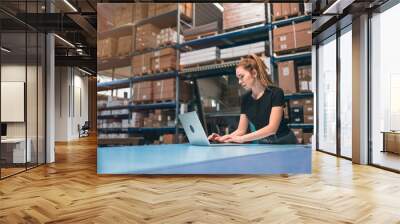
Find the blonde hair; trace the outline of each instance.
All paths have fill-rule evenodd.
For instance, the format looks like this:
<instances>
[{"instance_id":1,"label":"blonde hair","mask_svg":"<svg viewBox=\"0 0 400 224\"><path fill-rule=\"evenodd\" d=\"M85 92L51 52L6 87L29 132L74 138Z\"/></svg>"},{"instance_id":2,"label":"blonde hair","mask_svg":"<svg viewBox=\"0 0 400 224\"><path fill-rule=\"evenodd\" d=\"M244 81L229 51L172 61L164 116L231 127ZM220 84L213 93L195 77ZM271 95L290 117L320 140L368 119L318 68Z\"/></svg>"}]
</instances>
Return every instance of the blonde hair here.
<instances>
[{"instance_id":1,"label":"blonde hair","mask_svg":"<svg viewBox=\"0 0 400 224\"><path fill-rule=\"evenodd\" d=\"M257 74L256 78L260 81L262 85L266 87L274 85L271 79L268 68L264 62L261 58L254 54L252 54L248 56L240 60L240 61L237 66L238 67L242 67L246 70L250 72L250 73L255 70Z\"/></svg>"}]
</instances>

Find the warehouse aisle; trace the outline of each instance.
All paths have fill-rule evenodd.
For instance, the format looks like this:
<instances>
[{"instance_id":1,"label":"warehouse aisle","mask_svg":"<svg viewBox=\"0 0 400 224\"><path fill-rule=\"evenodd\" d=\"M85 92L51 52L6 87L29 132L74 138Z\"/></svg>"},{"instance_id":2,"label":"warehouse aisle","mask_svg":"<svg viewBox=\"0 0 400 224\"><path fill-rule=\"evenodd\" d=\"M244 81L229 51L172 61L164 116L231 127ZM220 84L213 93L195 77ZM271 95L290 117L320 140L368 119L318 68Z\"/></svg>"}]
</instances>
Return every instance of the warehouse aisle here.
<instances>
[{"instance_id":1,"label":"warehouse aisle","mask_svg":"<svg viewBox=\"0 0 400 224\"><path fill-rule=\"evenodd\" d=\"M9 178L0 182L0 223L15 223L19 222L40 223L44 222L79 223L89 221L99 223L133 222L148 223L244 223L254 222L267 223L273 222L290 223L322 222L327 223L344 222L396 223L399 219L400 202L392 199L400 197L400 181L397 174L367 166L352 165L350 161L333 157L324 153L314 152L313 159L313 175L273 176L251 176L247 175L215 176L130 176L126 175L100 176L96 175L96 138L90 137L65 144L58 144L56 152L57 163L43 166Z\"/></svg>"}]
</instances>

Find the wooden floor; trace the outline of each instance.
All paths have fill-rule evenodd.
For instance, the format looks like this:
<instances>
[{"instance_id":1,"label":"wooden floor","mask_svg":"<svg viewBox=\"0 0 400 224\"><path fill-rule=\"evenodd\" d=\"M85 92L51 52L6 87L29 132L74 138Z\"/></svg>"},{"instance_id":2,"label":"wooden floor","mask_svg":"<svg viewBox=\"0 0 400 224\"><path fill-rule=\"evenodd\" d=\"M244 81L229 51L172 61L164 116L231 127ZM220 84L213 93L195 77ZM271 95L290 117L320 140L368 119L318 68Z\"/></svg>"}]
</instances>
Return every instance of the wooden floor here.
<instances>
[{"instance_id":1,"label":"wooden floor","mask_svg":"<svg viewBox=\"0 0 400 224\"><path fill-rule=\"evenodd\" d=\"M351 165L351 162L318 152L313 153L313 175L276 176L256 176L245 175L217 176L97 176L96 171L96 142L94 138L87 138L83 141L66 144L58 144L56 152L57 163L40 167L0 181L0 223L174 223L352 223L400 223L400 175L368 166Z\"/></svg>"}]
</instances>

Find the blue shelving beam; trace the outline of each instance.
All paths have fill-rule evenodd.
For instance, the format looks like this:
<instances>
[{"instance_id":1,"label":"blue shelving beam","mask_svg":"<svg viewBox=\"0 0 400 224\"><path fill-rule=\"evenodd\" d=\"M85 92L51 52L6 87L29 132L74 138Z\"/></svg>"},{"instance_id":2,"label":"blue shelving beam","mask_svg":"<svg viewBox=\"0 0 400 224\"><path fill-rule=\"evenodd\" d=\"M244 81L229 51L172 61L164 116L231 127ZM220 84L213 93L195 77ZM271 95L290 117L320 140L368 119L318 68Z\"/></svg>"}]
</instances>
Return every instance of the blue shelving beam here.
<instances>
[{"instance_id":1,"label":"blue shelving beam","mask_svg":"<svg viewBox=\"0 0 400 224\"><path fill-rule=\"evenodd\" d=\"M276 26L278 27L280 26L284 26L292 24L293 22L298 23L310 20L311 22L312 16L310 15L303 15L305 16L301 16L290 18L283 20L276 21L271 23L272 28Z\"/></svg>"},{"instance_id":2,"label":"blue shelving beam","mask_svg":"<svg viewBox=\"0 0 400 224\"><path fill-rule=\"evenodd\" d=\"M312 92L306 92L302 93L298 93L288 94L284 96L285 100L293 100L298 99L309 98L314 96Z\"/></svg>"},{"instance_id":3,"label":"blue shelving beam","mask_svg":"<svg viewBox=\"0 0 400 224\"><path fill-rule=\"evenodd\" d=\"M208 47L215 46L222 48L232 47L248 43L266 40L268 35L267 31L270 29L270 24L262 24L260 25L251 27L235 31L228 32L216 35L190 41L185 42L179 45L180 49L184 49L187 47L191 47L195 48L199 47L204 48Z\"/></svg>"},{"instance_id":4,"label":"blue shelving beam","mask_svg":"<svg viewBox=\"0 0 400 224\"><path fill-rule=\"evenodd\" d=\"M122 109L139 110L158 109L174 109L176 106L176 102L174 101L170 101L172 102L166 102L147 104L134 104L126 105L114 106L98 108L98 110L111 110ZM109 115L105 115L103 116L107 116Z\"/></svg>"},{"instance_id":5,"label":"blue shelving beam","mask_svg":"<svg viewBox=\"0 0 400 224\"><path fill-rule=\"evenodd\" d=\"M149 81L160 80L170 78L174 78L178 76L180 74L176 71L167 71L169 72L164 72L160 73L134 77L126 79L115 80L107 82L98 83L97 85L98 91L116 88L117 87L123 88L125 87L129 87L130 83L135 83L145 81Z\"/></svg>"},{"instance_id":6,"label":"blue shelving beam","mask_svg":"<svg viewBox=\"0 0 400 224\"><path fill-rule=\"evenodd\" d=\"M129 114L116 114L114 115L98 115L97 118L100 119L127 119L129 118Z\"/></svg>"},{"instance_id":7,"label":"blue shelving beam","mask_svg":"<svg viewBox=\"0 0 400 224\"><path fill-rule=\"evenodd\" d=\"M288 124L289 128L296 128L306 130L312 130L313 128L313 124L309 124L297 123L292 123Z\"/></svg>"},{"instance_id":8,"label":"blue shelving beam","mask_svg":"<svg viewBox=\"0 0 400 224\"><path fill-rule=\"evenodd\" d=\"M271 57L272 62L280 62L292 60L305 61L309 61L311 64L311 61L312 53L308 51L309 52L304 52L291 54L279 56L275 56Z\"/></svg>"}]
</instances>

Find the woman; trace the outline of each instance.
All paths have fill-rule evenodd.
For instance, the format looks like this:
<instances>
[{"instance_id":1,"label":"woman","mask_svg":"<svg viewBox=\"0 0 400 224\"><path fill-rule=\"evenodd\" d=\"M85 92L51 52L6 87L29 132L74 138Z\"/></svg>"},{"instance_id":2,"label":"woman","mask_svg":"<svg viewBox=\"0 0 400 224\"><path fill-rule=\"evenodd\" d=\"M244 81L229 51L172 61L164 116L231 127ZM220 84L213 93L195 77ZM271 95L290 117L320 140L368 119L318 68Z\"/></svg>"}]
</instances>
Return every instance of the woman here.
<instances>
[{"instance_id":1,"label":"woman","mask_svg":"<svg viewBox=\"0 0 400 224\"><path fill-rule=\"evenodd\" d=\"M241 113L238 128L230 134L222 136L214 133L207 138L212 141L223 142L230 142L237 143L254 142L272 144L296 144L297 140L292 131L288 128L287 124L283 118L284 96L283 90L274 86L267 72L267 68L264 62L257 56L253 54L246 58L242 59L236 67L236 76L240 85L244 88L250 91L241 97ZM247 133L249 125L252 132Z\"/></svg>"}]
</instances>

